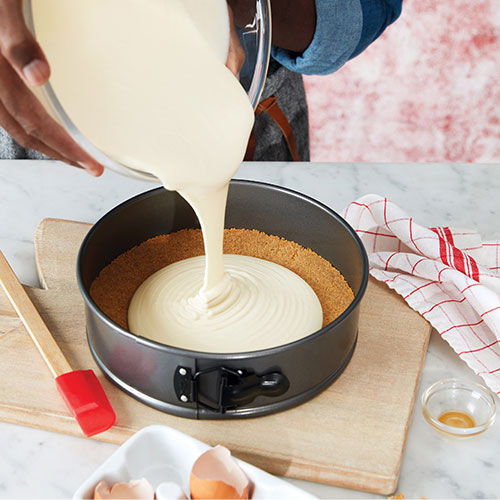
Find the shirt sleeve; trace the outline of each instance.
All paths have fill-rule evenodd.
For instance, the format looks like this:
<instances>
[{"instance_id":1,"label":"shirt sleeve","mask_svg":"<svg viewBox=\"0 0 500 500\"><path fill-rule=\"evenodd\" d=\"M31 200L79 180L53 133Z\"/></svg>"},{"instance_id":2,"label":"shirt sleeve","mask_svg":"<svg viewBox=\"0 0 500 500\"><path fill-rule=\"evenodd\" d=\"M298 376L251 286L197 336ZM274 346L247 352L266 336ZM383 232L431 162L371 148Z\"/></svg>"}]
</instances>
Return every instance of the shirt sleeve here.
<instances>
[{"instance_id":1,"label":"shirt sleeve","mask_svg":"<svg viewBox=\"0 0 500 500\"><path fill-rule=\"evenodd\" d=\"M385 29L398 18L401 12L402 0L316 0L316 29L311 43L305 51L300 54L276 47L272 47L272 57L284 66L293 71L305 74L327 75L334 72L341 68L346 62L360 53L382 34Z\"/></svg>"}]
</instances>

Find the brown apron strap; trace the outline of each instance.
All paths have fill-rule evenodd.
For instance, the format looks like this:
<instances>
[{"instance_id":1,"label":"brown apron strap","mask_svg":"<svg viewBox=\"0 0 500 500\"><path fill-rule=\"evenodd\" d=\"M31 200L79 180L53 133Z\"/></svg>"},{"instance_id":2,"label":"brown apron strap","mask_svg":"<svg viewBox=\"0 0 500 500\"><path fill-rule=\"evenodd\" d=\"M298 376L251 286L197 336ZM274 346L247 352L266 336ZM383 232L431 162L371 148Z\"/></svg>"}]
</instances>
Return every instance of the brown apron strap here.
<instances>
[{"instance_id":1,"label":"brown apron strap","mask_svg":"<svg viewBox=\"0 0 500 500\"><path fill-rule=\"evenodd\" d=\"M253 161L255 152L256 143L256 139L254 130L252 129L249 139L246 152L244 157L244 161Z\"/></svg>"},{"instance_id":2,"label":"brown apron strap","mask_svg":"<svg viewBox=\"0 0 500 500\"><path fill-rule=\"evenodd\" d=\"M294 161L301 161L292 128L288 120L278 104L276 96L272 96L259 103L255 112L255 116L265 112L273 119L282 132L293 160ZM256 143L254 131L252 130L244 160L247 161L253 161Z\"/></svg>"}]
</instances>

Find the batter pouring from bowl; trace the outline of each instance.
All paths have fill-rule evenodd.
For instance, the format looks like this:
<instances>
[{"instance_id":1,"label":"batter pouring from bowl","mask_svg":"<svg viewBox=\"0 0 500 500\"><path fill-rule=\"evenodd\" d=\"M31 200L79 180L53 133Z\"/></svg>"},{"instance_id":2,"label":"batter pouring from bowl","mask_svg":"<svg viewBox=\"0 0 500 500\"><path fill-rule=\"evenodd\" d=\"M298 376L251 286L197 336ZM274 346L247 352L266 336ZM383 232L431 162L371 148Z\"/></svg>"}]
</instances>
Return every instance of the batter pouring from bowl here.
<instances>
[{"instance_id":1,"label":"batter pouring from bowl","mask_svg":"<svg viewBox=\"0 0 500 500\"><path fill-rule=\"evenodd\" d=\"M230 272L225 271L222 248L225 210L229 182L241 163L254 120L253 109L245 92L232 72L225 66L230 38L229 18L225 0L204 0L193 13L185 0L106 0L74 0L62 3L58 0L39 0L32 3L34 24L38 39L52 62L51 84L60 102L77 127L101 150L121 163L153 174L160 179L166 189L178 191L193 207L202 227L206 258L184 261L157 273L144 283L132 300L129 315L131 332L170 344L178 337L177 346L194 349L201 334L207 344L213 345L217 338L222 352L226 337L236 327L246 339L257 329L264 341L276 328L286 340L311 334L322 326L322 309L312 289L299 276L276 264L238 255L228 256ZM134 29L146 33L147 25L147 36L132 40L129 35ZM210 20L209 24L193 22L193 14ZM128 63L130 59L138 61L132 73ZM252 329L260 321L262 328ZM68 46L72 56L68 61Z\"/></svg>"}]
</instances>

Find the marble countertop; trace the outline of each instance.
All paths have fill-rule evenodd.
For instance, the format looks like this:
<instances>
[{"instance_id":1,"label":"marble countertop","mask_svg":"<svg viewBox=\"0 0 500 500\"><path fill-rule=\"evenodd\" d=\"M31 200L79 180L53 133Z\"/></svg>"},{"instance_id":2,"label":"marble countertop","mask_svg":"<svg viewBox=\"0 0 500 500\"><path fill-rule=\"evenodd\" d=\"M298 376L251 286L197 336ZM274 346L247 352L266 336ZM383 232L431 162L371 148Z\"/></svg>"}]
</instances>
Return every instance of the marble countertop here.
<instances>
[{"instance_id":1,"label":"marble countertop","mask_svg":"<svg viewBox=\"0 0 500 500\"><path fill-rule=\"evenodd\" d=\"M242 166L236 177L264 181L288 187L305 193L340 211L351 201L367 193L376 193L390 198L423 225L447 225L478 230L485 239L500 239L500 165L420 164L268 164L250 163ZM51 217L93 222L118 203L140 192L151 189L154 185L132 180L107 171L101 179L94 179L81 171L56 162L24 161L0 161L0 247L22 282L38 286L34 257L33 238L35 229L41 219ZM432 333L404 456L398 490L408 498L498 498L500 494L500 425L498 421L483 436L462 440L446 438L430 428L421 414L420 395L427 386L439 379L450 376L480 381L455 354L444 340ZM117 447L113 445L0 422L0 498L69 498L77 488ZM372 494L301 481L289 480L320 498L376 498Z\"/></svg>"}]
</instances>

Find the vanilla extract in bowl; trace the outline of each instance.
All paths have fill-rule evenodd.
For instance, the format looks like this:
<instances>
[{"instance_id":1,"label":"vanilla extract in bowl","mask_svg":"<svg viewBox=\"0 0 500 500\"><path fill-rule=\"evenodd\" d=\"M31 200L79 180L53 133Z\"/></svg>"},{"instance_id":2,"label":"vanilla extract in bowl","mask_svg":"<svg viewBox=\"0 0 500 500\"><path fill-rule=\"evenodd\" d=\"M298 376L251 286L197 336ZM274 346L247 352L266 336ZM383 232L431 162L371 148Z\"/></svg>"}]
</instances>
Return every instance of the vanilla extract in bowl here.
<instances>
[{"instance_id":1,"label":"vanilla extract in bowl","mask_svg":"<svg viewBox=\"0 0 500 500\"><path fill-rule=\"evenodd\" d=\"M474 436L486 431L495 421L496 411L496 396L486 387L479 384L452 378L437 381L426 389L422 396L422 411L425 418L431 426L449 436L462 437Z\"/></svg>"},{"instance_id":2,"label":"vanilla extract in bowl","mask_svg":"<svg viewBox=\"0 0 500 500\"><path fill-rule=\"evenodd\" d=\"M474 419L467 413L463 411L457 410L449 410L444 412L438 417L438 421L445 425L458 428L472 428L476 426Z\"/></svg>"}]
</instances>

